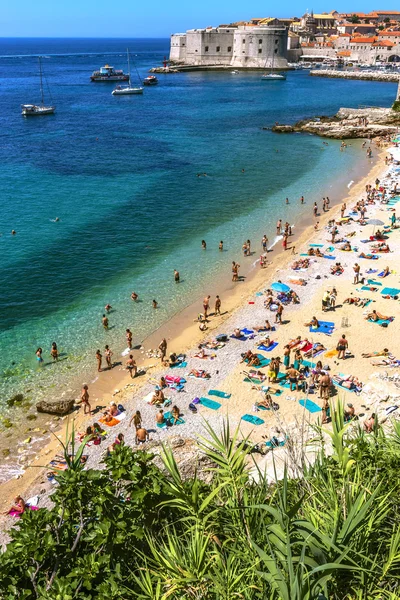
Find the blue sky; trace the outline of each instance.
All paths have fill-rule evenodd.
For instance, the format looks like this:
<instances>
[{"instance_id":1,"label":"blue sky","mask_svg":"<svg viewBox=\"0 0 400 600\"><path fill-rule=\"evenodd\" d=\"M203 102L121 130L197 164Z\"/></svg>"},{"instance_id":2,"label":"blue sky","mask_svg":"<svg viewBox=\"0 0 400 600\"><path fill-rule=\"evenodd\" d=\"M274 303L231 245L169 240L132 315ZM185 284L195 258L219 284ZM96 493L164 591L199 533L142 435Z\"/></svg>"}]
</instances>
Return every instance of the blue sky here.
<instances>
[{"instance_id":1,"label":"blue sky","mask_svg":"<svg viewBox=\"0 0 400 600\"><path fill-rule=\"evenodd\" d=\"M134 0L115 0L111 2L103 0L5 0L0 11L0 37L167 37L172 33L195 27L201 27L257 17L272 16L300 16L309 8L319 12L334 10L368 12L374 9L389 10L400 10L399 0L390 0L379 6L377 0L355 0L349 4L343 0L329 4L311 4L311 0L306 0L306 4L287 0L277 5L258 0L248 3L236 0L201 0L197 3L189 0L153 0L149 2Z\"/></svg>"}]
</instances>

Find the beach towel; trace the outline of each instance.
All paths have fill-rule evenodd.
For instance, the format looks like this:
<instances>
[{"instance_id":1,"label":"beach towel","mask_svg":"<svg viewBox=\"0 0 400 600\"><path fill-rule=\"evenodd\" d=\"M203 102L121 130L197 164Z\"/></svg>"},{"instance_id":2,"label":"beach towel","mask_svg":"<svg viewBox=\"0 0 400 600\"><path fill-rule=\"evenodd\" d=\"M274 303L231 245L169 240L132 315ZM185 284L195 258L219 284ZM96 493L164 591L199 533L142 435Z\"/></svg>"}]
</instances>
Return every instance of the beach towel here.
<instances>
[{"instance_id":1,"label":"beach towel","mask_svg":"<svg viewBox=\"0 0 400 600\"><path fill-rule=\"evenodd\" d=\"M286 436L285 440L279 441L277 445L271 441L269 441L265 442L265 445L270 448L275 448L282 447L285 445L288 438Z\"/></svg>"},{"instance_id":2,"label":"beach towel","mask_svg":"<svg viewBox=\"0 0 400 600\"><path fill-rule=\"evenodd\" d=\"M367 279L367 284L380 287L381 285L382 287L382 283L380 282L378 282L372 279Z\"/></svg>"},{"instance_id":3,"label":"beach towel","mask_svg":"<svg viewBox=\"0 0 400 600\"><path fill-rule=\"evenodd\" d=\"M207 398L201 397L200 400L200 404L204 406L213 410L218 410L221 406L221 404L212 400Z\"/></svg>"},{"instance_id":4,"label":"beach towel","mask_svg":"<svg viewBox=\"0 0 400 600\"><path fill-rule=\"evenodd\" d=\"M335 326L336 325L332 322L319 321L319 327L314 329L311 325L308 330L312 333L320 332L326 334L326 335L330 335L333 333Z\"/></svg>"},{"instance_id":5,"label":"beach towel","mask_svg":"<svg viewBox=\"0 0 400 600\"><path fill-rule=\"evenodd\" d=\"M321 248L325 245L323 244L316 244L312 243L308 245L311 247L316 247Z\"/></svg>"},{"instance_id":6,"label":"beach towel","mask_svg":"<svg viewBox=\"0 0 400 600\"><path fill-rule=\"evenodd\" d=\"M332 246L331 246L327 248L326 247L326 252L328 253L333 251L336 249Z\"/></svg>"},{"instance_id":7,"label":"beach towel","mask_svg":"<svg viewBox=\"0 0 400 600\"><path fill-rule=\"evenodd\" d=\"M243 335L239 337L237 337L233 335L232 335L229 337L235 340L244 341L246 341L248 338L247 337Z\"/></svg>"},{"instance_id":8,"label":"beach towel","mask_svg":"<svg viewBox=\"0 0 400 600\"><path fill-rule=\"evenodd\" d=\"M368 274L370 274L377 273L378 269L369 269L365 272Z\"/></svg>"},{"instance_id":9,"label":"beach towel","mask_svg":"<svg viewBox=\"0 0 400 600\"><path fill-rule=\"evenodd\" d=\"M107 426L111 427L115 426L119 424L119 421L115 418L113 417L110 421L106 422L105 419L105 417L103 417L99 419L99 421Z\"/></svg>"},{"instance_id":10,"label":"beach towel","mask_svg":"<svg viewBox=\"0 0 400 600\"><path fill-rule=\"evenodd\" d=\"M242 381L249 383L251 383L255 385L260 385L264 382L263 381L257 378L253 378L247 377Z\"/></svg>"},{"instance_id":11,"label":"beach towel","mask_svg":"<svg viewBox=\"0 0 400 600\"><path fill-rule=\"evenodd\" d=\"M313 345L310 341L308 344L307 344L302 348L301 349L302 352L307 352L312 349Z\"/></svg>"},{"instance_id":12,"label":"beach towel","mask_svg":"<svg viewBox=\"0 0 400 600\"><path fill-rule=\"evenodd\" d=\"M361 289L363 291L377 291L377 288L372 286L362 286Z\"/></svg>"},{"instance_id":13,"label":"beach towel","mask_svg":"<svg viewBox=\"0 0 400 600\"><path fill-rule=\"evenodd\" d=\"M153 396L153 392L150 392L150 393L146 395L143 399L146 403L150 404Z\"/></svg>"},{"instance_id":14,"label":"beach towel","mask_svg":"<svg viewBox=\"0 0 400 600\"><path fill-rule=\"evenodd\" d=\"M312 401L308 399L304 400L302 399L303 400L299 400L299 404L311 413L314 413L319 412L322 410L317 404Z\"/></svg>"},{"instance_id":15,"label":"beach towel","mask_svg":"<svg viewBox=\"0 0 400 600\"><path fill-rule=\"evenodd\" d=\"M359 255L359 258L363 259L376 260L380 257L376 256L365 256L363 257Z\"/></svg>"},{"instance_id":16,"label":"beach towel","mask_svg":"<svg viewBox=\"0 0 400 600\"><path fill-rule=\"evenodd\" d=\"M384 324L382 323L387 323L388 326L393 320L394 319L379 319L376 321L369 319L368 318L368 322L374 323L380 325Z\"/></svg>"},{"instance_id":17,"label":"beach towel","mask_svg":"<svg viewBox=\"0 0 400 600\"><path fill-rule=\"evenodd\" d=\"M382 291L381 289L381 294L384 295L386 295L395 296L400 294L400 290L399 289L386 287Z\"/></svg>"},{"instance_id":18,"label":"beach towel","mask_svg":"<svg viewBox=\"0 0 400 600\"><path fill-rule=\"evenodd\" d=\"M385 277L389 275L391 273L386 273L386 275L384 271L383 271L377 275L380 277Z\"/></svg>"},{"instance_id":19,"label":"beach towel","mask_svg":"<svg viewBox=\"0 0 400 600\"><path fill-rule=\"evenodd\" d=\"M264 420L257 417L253 415L247 414L246 414L242 416L241 419L254 425L260 425L264 423Z\"/></svg>"},{"instance_id":20,"label":"beach towel","mask_svg":"<svg viewBox=\"0 0 400 600\"><path fill-rule=\"evenodd\" d=\"M208 394L211 395L227 399L231 397L231 394L223 392L224 391L214 390L209 390Z\"/></svg>"},{"instance_id":21,"label":"beach towel","mask_svg":"<svg viewBox=\"0 0 400 600\"><path fill-rule=\"evenodd\" d=\"M347 392L351 392L351 393L356 391L356 388L354 387L350 389L344 386L340 383L339 383L333 379L332 378L332 382L335 386L340 388Z\"/></svg>"},{"instance_id":22,"label":"beach towel","mask_svg":"<svg viewBox=\"0 0 400 600\"><path fill-rule=\"evenodd\" d=\"M156 423L157 428L161 429L165 429L167 427L167 423L165 422L161 423Z\"/></svg>"},{"instance_id":23,"label":"beach towel","mask_svg":"<svg viewBox=\"0 0 400 600\"><path fill-rule=\"evenodd\" d=\"M164 414L165 420L169 422L171 426L174 425L174 420L171 412L168 412ZM184 419L180 418L176 421L175 425L180 425L185 423Z\"/></svg>"},{"instance_id":24,"label":"beach towel","mask_svg":"<svg viewBox=\"0 0 400 600\"><path fill-rule=\"evenodd\" d=\"M265 358L263 355L259 354L257 354L257 358L259 359L260 363L259 365L254 365L255 368L263 367L269 364L270 360L270 359ZM248 361L246 358L245 362L248 363Z\"/></svg>"},{"instance_id":25,"label":"beach towel","mask_svg":"<svg viewBox=\"0 0 400 600\"><path fill-rule=\"evenodd\" d=\"M181 362L170 366L170 368L183 368L187 366L187 362Z\"/></svg>"},{"instance_id":26,"label":"beach towel","mask_svg":"<svg viewBox=\"0 0 400 600\"><path fill-rule=\"evenodd\" d=\"M52 468L57 470L64 471L68 469L68 466L66 461L64 460L52 459L49 464Z\"/></svg>"},{"instance_id":27,"label":"beach towel","mask_svg":"<svg viewBox=\"0 0 400 600\"><path fill-rule=\"evenodd\" d=\"M121 413L117 415L116 414L114 418L118 421L119 421L119 422L125 418L127 414L126 411L122 411L124 412L119 412Z\"/></svg>"},{"instance_id":28,"label":"beach towel","mask_svg":"<svg viewBox=\"0 0 400 600\"><path fill-rule=\"evenodd\" d=\"M324 255L323 258L327 259L336 260L336 257L331 255Z\"/></svg>"},{"instance_id":29,"label":"beach towel","mask_svg":"<svg viewBox=\"0 0 400 600\"><path fill-rule=\"evenodd\" d=\"M244 328L240 330L246 335L249 335L254 333L254 331L246 328Z\"/></svg>"},{"instance_id":30,"label":"beach towel","mask_svg":"<svg viewBox=\"0 0 400 600\"><path fill-rule=\"evenodd\" d=\"M258 346L258 349L261 350L268 352L272 351L278 344L278 342L272 342L270 346L268 347L264 345L262 345ZM269 359L264 359L267 360Z\"/></svg>"}]
</instances>

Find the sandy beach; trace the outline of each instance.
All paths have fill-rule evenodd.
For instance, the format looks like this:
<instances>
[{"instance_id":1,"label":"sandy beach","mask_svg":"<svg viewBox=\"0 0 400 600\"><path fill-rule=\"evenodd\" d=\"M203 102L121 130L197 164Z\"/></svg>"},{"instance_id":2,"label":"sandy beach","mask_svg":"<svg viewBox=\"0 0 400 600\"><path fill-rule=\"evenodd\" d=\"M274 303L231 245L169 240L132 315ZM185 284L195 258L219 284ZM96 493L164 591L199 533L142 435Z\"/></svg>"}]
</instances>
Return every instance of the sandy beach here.
<instances>
[{"instance_id":1,"label":"sandy beach","mask_svg":"<svg viewBox=\"0 0 400 600\"><path fill-rule=\"evenodd\" d=\"M242 435L249 435L255 443L263 443L275 435L277 428L294 440L299 431L299 423L312 423L322 415L319 393L309 388L306 393L279 386L280 394L272 397L279 410L255 410L255 403L263 399L262 386L268 386L267 380L257 384L244 381L248 368L240 355L250 350L266 359L279 356L283 360L285 345L298 336L312 344L321 343L326 350L309 359L312 369L319 359L331 376L341 374L342 380L352 375L363 384L355 391L334 386L330 403L339 398L353 405L361 421L375 411L384 419L388 407L395 404L400 392L389 377L398 371L390 367L373 365L382 358L362 358L362 354L387 349L395 357L400 357L400 344L396 337L396 322L400 317L399 302L381 293L384 288L400 288L396 257L400 249L398 229L387 235L390 253L376 253L377 259L362 259L358 254L371 252L370 236L390 223L389 219L395 206L382 203L367 204L366 221L378 220L384 225L360 225L353 211L356 202L366 197L366 184L374 186L377 177L386 188L388 198L397 173L394 166L385 165L386 149L373 149L379 158L366 177L357 182L342 201L323 214L320 202L317 231L312 224L290 238L287 252L269 252L267 268L251 270L244 283L235 283L223 301L221 316L213 316L215 289L206 290L211 296L211 312L206 332L201 332L195 318L201 310L201 301L175 317L145 341L142 349L133 353L143 373L132 380L122 366L103 373L93 382L88 382L92 408L97 411L94 416L84 417L82 408L59 421L46 419L49 428L56 430L59 438L64 441L66 429L82 432L99 417L112 400L124 407L125 416L118 425L104 428L108 434L101 444L87 447L88 468L100 466L102 457L119 432L123 433L127 444L134 445L135 429L127 424L138 409L151 440L167 442L170 435L194 439L204 432L204 419L218 430L224 418L228 418L234 428L240 424ZM5 510L15 493L22 493L25 497L40 494L40 507L49 504L52 485L47 479L48 463L62 449L59 440L53 435L50 443L42 449L20 477L2 484L1 512ZM167 411L175 404L179 407L183 423L162 429L155 427L158 408L145 402L163 374L186 379L182 391L167 388L164 393L172 402ZM275 312L265 308L266 290L277 280L287 284L299 295L300 304L284 304L282 323L275 324ZM162 337L168 340L168 352L184 353L186 366L170 369L162 366L150 350L157 347ZM269 351L257 349L266 334L255 330L266 318L275 326L269 337L276 345ZM227 334L228 341L218 349L205 348L206 358L197 358L198 346L220 334ZM352 251L339 250L343 243L332 243L328 222L334 219L338 224L338 237L350 241ZM304 325L315 316L318 320L333 323L333 330L312 332ZM366 320L366 315L373 310L394 319L385 328ZM323 293L337 289L336 307L323 312L321 302ZM348 354L345 360L338 361L336 347L343 333L348 341ZM197 403L197 414L187 409L193 398L208 397L210 407ZM311 243L319 246L327 258L300 256L308 253ZM366 308L343 302L352 296L370 300ZM310 259L308 269L293 271L293 262L304 258ZM355 263L360 265L364 283L353 284ZM249 330L242 341L230 337L236 328ZM206 379L188 376L192 370L204 370L210 376ZM34 423L27 435L33 439L44 427ZM344 267L341 275L332 275L330 268L338 262ZM263 420L259 425L242 419L245 414ZM309 401L318 407L311 413L299 400ZM346 202L344 215L351 219L340 222L340 204ZM259 463L267 469L270 456L260 457ZM209 395L210 390L222 391L227 397ZM273 452L284 460L285 447ZM389 274L383 278L377 277L387 266ZM4 518L2 528L10 527L11 521ZM252 262L258 259L260 252L257 247ZM181 322L189 323L185 328L176 329ZM258 370L267 375L267 365Z\"/></svg>"}]
</instances>

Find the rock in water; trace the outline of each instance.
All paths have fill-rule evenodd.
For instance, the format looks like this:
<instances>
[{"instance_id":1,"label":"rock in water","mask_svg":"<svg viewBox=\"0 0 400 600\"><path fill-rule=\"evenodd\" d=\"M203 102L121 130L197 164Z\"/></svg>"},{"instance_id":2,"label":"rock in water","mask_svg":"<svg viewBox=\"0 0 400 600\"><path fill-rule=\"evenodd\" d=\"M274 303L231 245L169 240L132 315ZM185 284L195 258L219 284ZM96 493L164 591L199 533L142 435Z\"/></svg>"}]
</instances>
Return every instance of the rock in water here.
<instances>
[{"instance_id":1,"label":"rock in water","mask_svg":"<svg viewBox=\"0 0 400 600\"><path fill-rule=\"evenodd\" d=\"M44 400L37 403L36 408L38 412L59 415L64 415L69 413L73 409L75 401L72 399L68 400L60 400L56 401L48 402Z\"/></svg>"}]
</instances>

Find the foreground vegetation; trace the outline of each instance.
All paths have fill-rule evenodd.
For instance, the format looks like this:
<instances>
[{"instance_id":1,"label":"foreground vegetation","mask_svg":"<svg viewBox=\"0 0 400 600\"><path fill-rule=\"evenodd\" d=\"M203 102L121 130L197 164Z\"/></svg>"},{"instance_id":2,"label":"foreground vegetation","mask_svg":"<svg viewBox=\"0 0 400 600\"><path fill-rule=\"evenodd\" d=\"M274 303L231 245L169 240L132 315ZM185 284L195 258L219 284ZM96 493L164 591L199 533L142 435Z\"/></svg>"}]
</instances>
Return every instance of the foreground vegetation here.
<instances>
[{"instance_id":1,"label":"foreground vegetation","mask_svg":"<svg viewBox=\"0 0 400 600\"><path fill-rule=\"evenodd\" d=\"M226 426L221 438L209 429L209 439L201 445L214 465L212 483L206 484L197 476L187 482L182 480L172 453L166 448L164 455L165 470L161 471L154 465L150 454L121 446L105 460L106 470L82 470L79 459L80 449L70 468L56 477L59 483L53 495L55 505L52 510L28 511L22 518L6 551L0 558L0 597L6 599L70 600L74 599L213 600L253 599L288 600L392 600L400 598L400 546L399 509L400 426L387 435L380 429L367 436L360 430L350 434L343 420L343 410L340 405L333 415L330 452L326 451L321 429L315 428L320 450L314 465L297 464L303 475L296 479L285 477L276 485L270 486L261 475L257 485L249 478L250 447Z\"/></svg>"}]
</instances>

